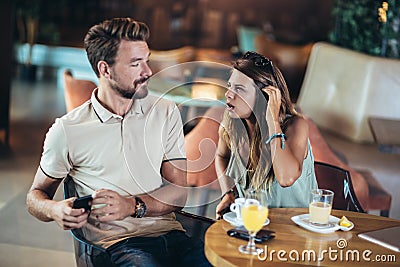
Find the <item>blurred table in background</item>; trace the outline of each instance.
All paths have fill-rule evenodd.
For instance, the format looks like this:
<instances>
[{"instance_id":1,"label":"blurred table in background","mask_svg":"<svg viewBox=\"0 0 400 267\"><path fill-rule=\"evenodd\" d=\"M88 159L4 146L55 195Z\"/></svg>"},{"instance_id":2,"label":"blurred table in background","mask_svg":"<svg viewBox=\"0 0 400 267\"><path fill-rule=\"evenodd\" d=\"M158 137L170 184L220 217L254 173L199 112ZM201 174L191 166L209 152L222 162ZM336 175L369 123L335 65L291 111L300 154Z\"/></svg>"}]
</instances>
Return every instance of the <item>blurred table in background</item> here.
<instances>
[{"instance_id":1,"label":"blurred table in background","mask_svg":"<svg viewBox=\"0 0 400 267\"><path fill-rule=\"evenodd\" d=\"M210 107L218 105L225 105L225 98L226 86L230 73L231 67L217 62L196 61L173 65L154 74L149 80L148 87L151 94L165 98L175 102L181 110L182 119L184 124L201 115Z\"/></svg>"},{"instance_id":2,"label":"blurred table in background","mask_svg":"<svg viewBox=\"0 0 400 267\"><path fill-rule=\"evenodd\" d=\"M376 143L378 143L379 151L387 153L391 153L400 154L400 120L391 119L378 117L369 117L368 121Z\"/></svg>"}]
</instances>

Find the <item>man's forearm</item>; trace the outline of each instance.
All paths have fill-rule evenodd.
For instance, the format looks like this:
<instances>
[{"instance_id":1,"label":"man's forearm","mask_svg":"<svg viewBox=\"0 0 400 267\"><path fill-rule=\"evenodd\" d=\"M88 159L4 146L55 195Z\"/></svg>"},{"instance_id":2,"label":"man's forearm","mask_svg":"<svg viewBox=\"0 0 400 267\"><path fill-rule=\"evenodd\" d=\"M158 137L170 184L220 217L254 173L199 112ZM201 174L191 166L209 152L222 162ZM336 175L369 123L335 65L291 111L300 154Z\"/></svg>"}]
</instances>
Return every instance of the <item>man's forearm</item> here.
<instances>
[{"instance_id":1,"label":"man's forearm","mask_svg":"<svg viewBox=\"0 0 400 267\"><path fill-rule=\"evenodd\" d=\"M166 214L180 209L184 207L186 203L188 192L187 193L188 187L171 184L168 184L150 193L138 196L145 202L147 207L146 216L158 216Z\"/></svg>"},{"instance_id":2,"label":"man's forearm","mask_svg":"<svg viewBox=\"0 0 400 267\"><path fill-rule=\"evenodd\" d=\"M41 191L36 189L32 189L27 195L27 201L26 199L28 212L38 219L45 222L53 221L53 219L51 215L51 208L55 201L50 199L48 195Z\"/></svg>"}]
</instances>

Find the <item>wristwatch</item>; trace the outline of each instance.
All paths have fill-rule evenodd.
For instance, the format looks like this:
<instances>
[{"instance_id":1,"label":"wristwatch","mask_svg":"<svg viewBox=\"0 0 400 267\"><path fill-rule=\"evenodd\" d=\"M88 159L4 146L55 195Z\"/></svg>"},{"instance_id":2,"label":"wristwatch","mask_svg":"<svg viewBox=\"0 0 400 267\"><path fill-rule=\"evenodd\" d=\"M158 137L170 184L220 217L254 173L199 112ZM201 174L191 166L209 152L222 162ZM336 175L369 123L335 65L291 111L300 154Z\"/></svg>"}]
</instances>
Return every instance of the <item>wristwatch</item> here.
<instances>
[{"instance_id":1,"label":"wristwatch","mask_svg":"<svg viewBox=\"0 0 400 267\"><path fill-rule=\"evenodd\" d=\"M147 209L146 205L143 200L138 197L135 197L135 200L136 202L134 214L131 216L135 218L140 218L144 217L145 214Z\"/></svg>"}]
</instances>

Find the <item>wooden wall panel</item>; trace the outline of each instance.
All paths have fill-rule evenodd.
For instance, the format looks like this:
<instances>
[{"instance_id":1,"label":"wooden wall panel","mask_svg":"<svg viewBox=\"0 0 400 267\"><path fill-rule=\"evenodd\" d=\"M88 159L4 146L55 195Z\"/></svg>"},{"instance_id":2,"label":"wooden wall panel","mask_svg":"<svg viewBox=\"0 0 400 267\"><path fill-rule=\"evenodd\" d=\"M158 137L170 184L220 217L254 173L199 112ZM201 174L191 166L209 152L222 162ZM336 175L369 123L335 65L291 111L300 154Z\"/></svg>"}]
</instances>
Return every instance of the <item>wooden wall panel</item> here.
<instances>
[{"instance_id":1,"label":"wooden wall panel","mask_svg":"<svg viewBox=\"0 0 400 267\"><path fill-rule=\"evenodd\" d=\"M200 47L221 48L228 48L237 44L236 29L238 25L253 26L262 28L266 25L272 25L276 37L279 41L294 44L303 44L312 41L325 40L332 23L331 12L334 0L209 0L73 0L65 1L66 6L59 10L51 9L51 0L41 0L49 5L48 9L43 10L43 21L50 19L60 30L60 45L66 44L70 45L75 42L78 46L82 46L83 35L91 25L108 18L120 16L122 17L129 16L147 23L151 29L150 45L155 49L170 49L188 45Z\"/></svg>"}]
</instances>

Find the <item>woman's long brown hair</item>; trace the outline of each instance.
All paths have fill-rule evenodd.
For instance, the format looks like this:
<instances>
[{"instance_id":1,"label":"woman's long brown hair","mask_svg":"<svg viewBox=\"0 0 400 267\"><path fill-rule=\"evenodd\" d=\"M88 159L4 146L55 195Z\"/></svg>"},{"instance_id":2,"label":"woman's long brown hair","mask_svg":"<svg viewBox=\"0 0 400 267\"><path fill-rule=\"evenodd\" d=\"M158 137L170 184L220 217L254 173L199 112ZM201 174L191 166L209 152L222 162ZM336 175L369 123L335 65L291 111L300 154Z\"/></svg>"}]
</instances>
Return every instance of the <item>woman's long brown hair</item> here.
<instances>
[{"instance_id":1,"label":"woman's long brown hair","mask_svg":"<svg viewBox=\"0 0 400 267\"><path fill-rule=\"evenodd\" d=\"M300 116L292 103L286 83L281 72L277 67L273 66L277 80L264 67L256 66L252 60L241 58L234 62L233 67L247 76L252 79L260 90L256 90L256 101L254 106L252 115L255 119L254 134L249 134L247 125L244 119L232 119L227 111L224 113L223 122L223 133L222 137L231 151L232 155L240 159L239 149L241 145L249 144L249 159L243 159L247 170L247 175L243 174L239 179L239 184L245 184L246 188L251 187L268 189L273 182L274 174L272 167L272 161L270 149L265 143L269 135L268 127L265 116L267 107L267 96L261 89L270 84L276 87L281 91L282 99L279 117L279 121L282 129L285 133L288 119L294 116Z\"/></svg>"}]
</instances>

